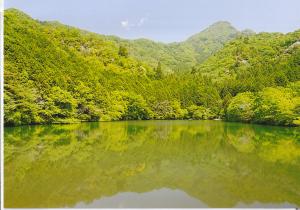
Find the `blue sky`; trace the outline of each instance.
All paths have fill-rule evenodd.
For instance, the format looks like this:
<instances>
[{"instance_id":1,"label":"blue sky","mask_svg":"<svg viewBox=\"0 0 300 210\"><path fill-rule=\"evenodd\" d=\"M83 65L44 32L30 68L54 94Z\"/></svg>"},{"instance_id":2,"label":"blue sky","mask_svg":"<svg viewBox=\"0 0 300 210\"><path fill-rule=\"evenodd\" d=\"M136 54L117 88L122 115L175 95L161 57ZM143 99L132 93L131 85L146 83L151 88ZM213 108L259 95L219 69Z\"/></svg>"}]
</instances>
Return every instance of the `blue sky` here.
<instances>
[{"instance_id":1,"label":"blue sky","mask_svg":"<svg viewBox=\"0 0 300 210\"><path fill-rule=\"evenodd\" d=\"M193 34L199 32L207 27L217 21L223 20L231 22L233 26L240 30L249 28L257 32L265 31L270 32L289 32L300 28L300 0L5 0L5 8L13 7L22 10L34 18L41 20L56 20L66 24L102 34L116 35L125 38L149 38L157 41L170 42L184 40Z\"/></svg>"}]
</instances>

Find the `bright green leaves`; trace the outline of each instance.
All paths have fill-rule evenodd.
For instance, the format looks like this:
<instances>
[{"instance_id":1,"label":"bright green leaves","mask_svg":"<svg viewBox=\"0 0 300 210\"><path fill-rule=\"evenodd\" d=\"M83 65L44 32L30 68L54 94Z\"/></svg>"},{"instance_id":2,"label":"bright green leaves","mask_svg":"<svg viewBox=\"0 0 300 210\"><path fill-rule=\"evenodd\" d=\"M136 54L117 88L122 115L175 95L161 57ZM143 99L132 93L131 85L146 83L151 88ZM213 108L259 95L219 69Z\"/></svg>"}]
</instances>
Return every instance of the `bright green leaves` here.
<instances>
[{"instance_id":1,"label":"bright green leaves","mask_svg":"<svg viewBox=\"0 0 300 210\"><path fill-rule=\"evenodd\" d=\"M133 93L130 93L122 91L114 91L110 96L110 97L108 101L108 107L105 108L105 114L99 119L104 121L117 120L142 120L151 119L153 114L143 97L141 95L137 95Z\"/></svg>"},{"instance_id":2,"label":"bright green leaves","mask_svg":"<svg viewBox=\"0 0 300 210\"><path fill-rule=\"evenodd\" d=\"M208 108L203 107L205 106L199 106L193 105L187 108L189 117L191 119L199 120L203 120L212 119L216 117L216 115L212 113L210 109Z\"/></svg>"},{"instance_id":3,"label":"bright green leaves","mask_svg":"<svg viewBox=\"0 0 300 210\"><path fill-rule=\"evenodd\" d=\"M127 48L126 47L122 45L122 46L119 47L119 53L118 51L119 56L128 57L129 53Z\"/></svg>"},{"instance_id":4,"label":"bright green leaves","mask_svg":"<svg viewBox=\"0 0 300 210\"><path fill-rule=\"evenodd\" d=\"M300 113L299 109L300 105L300 98L297 94L297 92L289 88L277 87L279 88L265 88L260 93L254 94L249 92L241 93L234 97L231 101L227 109L227 119L231 121L236 121L253 122L266 124L279 125L299 125ZM291 87L296 87L296 84L291 84Z\"/></svg>"},{"instance_id":5,"label":"bright green leaves","mask_svg":"<svg viewBox=\"0 0 300 210\"><path fill-rule=\"evenodd\" d=\"M54 104L57 107L56 112L54 115L55 118L70 118L74 117L76 108L77 106L77 102L70 93L64 90L59 87L54 87L51 89L50 98L51 100Z\"/></svg>"},{"instance_id":6,"label":"bright green leaves","mask_svg":"<svg viewBox=\"0 0 300 210\"><path fill-rule=\"evenodd\" d=\"M249 122L253 119L254 111L254 102L255 98L253 93L249 92L244 92L246 93L241 93L232 99L227 109L227 119L231 121L236 121Z\"/></svg>"},{"instance_id":7,"label":"bright green leaves","mask_svg":"<svg viewBox=\"0 0 300 210\"><path fill-rule=\"evenodd\" d=\"M7 125L19 125L23 124L42 123L43 119L39 116L42 112L41 107L38 105L39 101L39 97L36 89L25 86L22 86L17 83L13 84L4 86L9 91L5 91L4 98L5 106L4 115L4 119Z\"/></svg>"}]
</instances>

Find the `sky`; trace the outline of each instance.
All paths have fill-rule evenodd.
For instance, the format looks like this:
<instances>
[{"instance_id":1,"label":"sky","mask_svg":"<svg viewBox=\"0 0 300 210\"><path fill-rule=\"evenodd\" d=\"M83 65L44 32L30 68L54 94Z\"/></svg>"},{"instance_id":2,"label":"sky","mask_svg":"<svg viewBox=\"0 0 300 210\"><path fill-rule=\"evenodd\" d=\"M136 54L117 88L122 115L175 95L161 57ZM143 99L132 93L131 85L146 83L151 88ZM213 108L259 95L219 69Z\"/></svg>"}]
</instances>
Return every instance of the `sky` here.
<instances>
[{"instance_id":1,"label":"sky","mask_svg":"<svg viewBox=\"0 0 300 210\"><path fill-rule=\"evenodd\" d=\"M114 35L129 39L146 38L158 41L165 42L183 41L192 35L199 32L215 22L220 21L228 21L235 27L240 30L247 29L251 29L257 32L290 32L300 28L300 0L5 0L4 4L5 8L17 8L28 14L33 18L45 21L58 21L62 23L101 34Z\"/></svg>"}]
</instances>

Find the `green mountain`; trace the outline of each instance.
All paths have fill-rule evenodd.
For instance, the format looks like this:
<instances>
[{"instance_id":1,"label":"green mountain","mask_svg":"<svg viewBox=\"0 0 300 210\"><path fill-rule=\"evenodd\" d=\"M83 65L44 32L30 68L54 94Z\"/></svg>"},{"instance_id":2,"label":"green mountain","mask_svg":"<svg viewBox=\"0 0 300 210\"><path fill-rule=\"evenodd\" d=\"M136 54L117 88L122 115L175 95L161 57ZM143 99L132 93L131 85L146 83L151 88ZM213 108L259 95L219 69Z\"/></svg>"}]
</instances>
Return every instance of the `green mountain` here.
<instances>
[{"instance_id":1,"label":"green mountain","mask_svg":"<svg viewBox=\"0 0 300 210\"><path fill-rule=\"evenodd\" d=\"M152 119L204 119L223 118L228 120L286 125L300 125L299 38L299 31L287 34L274 34L264 33L254 35L251 31L237 32L228 22L220 22L180 43L165 44L142 39L138 40L127 40L116 37L99 35L55 22L40 22L15 9L5 10L4 26L5 76L5 111L4 119L6 125L13 125L47 123L66 123L80 121Z\"/></svg>"},{"instance_id":2,"label":"green mountain","mask_svg":"<svg viewBox=\"0 0 300 210\"><path fill-rule=\"evenodd\" d=\"M211 55L223 47L225 43L235 38L241 33L234 28L229 22L217 22L201 32L192 36L185 41L181 42L166 44L145 39L131 40L126 40L115 37L106 37L110 40L113 40L127 47L130 55L139 60L145 61L151 66L155 68L158 62L161 62L163 68L166 72L183 71L190 71L195 65L204 61Z\"/></svg>"},{"instance_id":3,"label":"green mountain","mask_svg":"<svg viewBox=\"0 0 300 210\"><path fill-rule=\"evenodd\" d=\"M235 29L229 22L220 21L212 25L203 31L190 37L186 42L182 43L182 45L190 46L195 51L197 55L196 56L198 62L200 63L207 59L209 57L214 53L221 49L225 43L237 37L240 33L240 32Z\"/></svg>"},{"instance_id":4,"label":"green mountain","mask_svg":"<svg viewBox=\"0 0 300 210\"><path fill-rule=\"evenodd\" d=\"M300 80L300 68L299 64L300 56L300 30L287 34L277 33L264 33L248 36L241 36L230 42L225 44L224 48L223 48L214 55L210 57L204 62L198 65L197 68L198 73L209 76L219 81L224 80L228 80L231 84L232 88L236 89L235 93L243 91L260 91L263 87L274 86L285 86L288 82Z\"/></svg>"}]
</instances>

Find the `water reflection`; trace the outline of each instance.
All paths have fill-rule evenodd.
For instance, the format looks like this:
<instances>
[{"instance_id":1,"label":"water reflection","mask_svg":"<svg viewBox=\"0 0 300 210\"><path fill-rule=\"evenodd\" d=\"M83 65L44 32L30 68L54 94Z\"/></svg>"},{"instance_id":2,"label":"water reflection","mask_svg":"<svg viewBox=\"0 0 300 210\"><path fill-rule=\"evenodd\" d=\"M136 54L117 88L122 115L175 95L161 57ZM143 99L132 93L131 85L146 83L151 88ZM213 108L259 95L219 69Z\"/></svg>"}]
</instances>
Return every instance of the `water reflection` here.
<instances>
[{"instance_id":1,"label":"water reflection","mask_svg":"<svg viewBox=\"0 0 300 210\"><path fill-rule=\"evenodd\" d=\"M188 195L184 192L179 190L174 190L163 188L164 189L155 190L148 192L143 193L127 192L119 193L111 197L104 197L98 200L94 200L93 202L89 203L80 202L74 207L77 208L136 208L170 208L174 207L179 208L198 208L200 207L207 208L208 206L195 198Z\"/></svg>"},{"instance_id":2,"label":"water reflection","mask_svg":"<svg viewBox=\"0 0 300 210\"><path fill-rule=\"evenodd\" d=\"M132 121L126 122L86 123L69 125L30 126L11 128L5 128L5 173L4 198L6 207L76 207L86 205L83 207L97 207L97 201L100 208L99 200L106 198L117 202L121 193L129 192L137 194L151 200L148 193L163 193L166 197L169 191L161 191L157 189L169 189L188 203L187 208L194 205L211 207L258 206L300 206L300 132L298 128L285 128L210 121ZM163 205L169 207L180 207L175 200L172 206ZM145 200L140 207L150 207Z\"/></svg>"}]
</instances>

